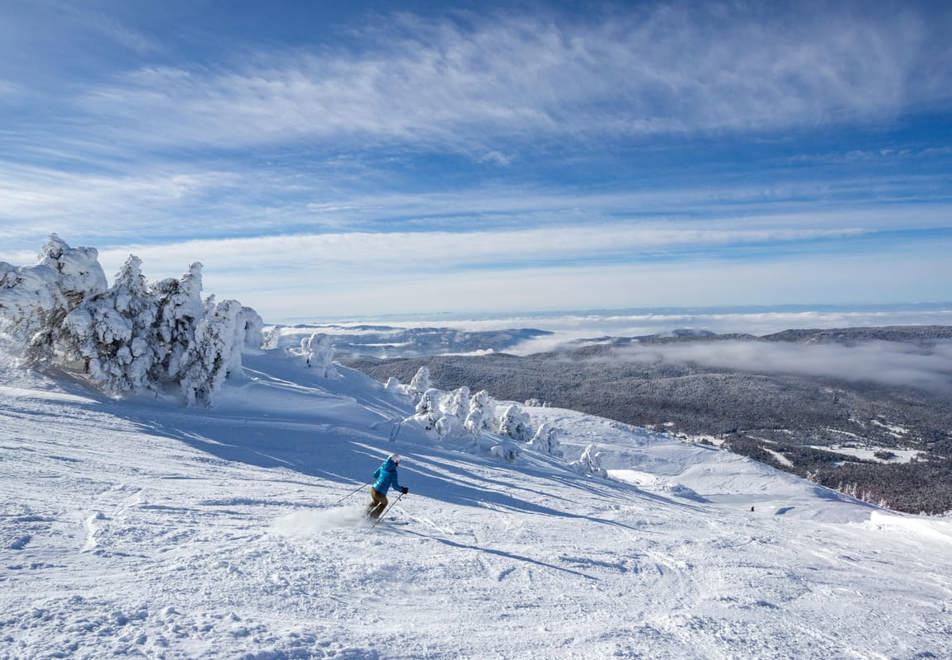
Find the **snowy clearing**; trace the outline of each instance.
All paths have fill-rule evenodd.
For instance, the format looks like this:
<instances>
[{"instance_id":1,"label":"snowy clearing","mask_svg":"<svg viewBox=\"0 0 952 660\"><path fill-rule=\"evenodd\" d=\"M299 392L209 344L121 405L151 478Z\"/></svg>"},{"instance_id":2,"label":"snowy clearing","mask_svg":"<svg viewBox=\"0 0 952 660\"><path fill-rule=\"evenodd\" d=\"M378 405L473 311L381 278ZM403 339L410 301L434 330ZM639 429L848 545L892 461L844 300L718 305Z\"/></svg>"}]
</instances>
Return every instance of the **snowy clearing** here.
<instances>
[{"instance_id":1,"label":"snowy clearing","mask_svg":"<svg viewBox=\"0 0 952 660\"><path fill-rule=\"evenodd\" d=\"M952 644L952 559L947 522L888 513L728 452L563 409L528 408L533 421L558 425L566 461L594 442L614 480L576 474L557 459L527 451L515 464L440 447L409 424L390 442L393 420L411 415L411 405L360 374L341 367L337 379L326 379L275 352L245 357L246 379L226 383L213 408L180 408L150 399L116 401L64 380L56 381L0 363L0 514L0 655L15 657L137 655L152 657L702 657L946 657ZM394 449L404 456L399 478L412 490L374 530L360 519L366 489L338 505Z\"/></svg>"},{"instance_id":2,"label":"snowy clearing","mask_svg":"<svg viewBox=\"0 0 952 660\"><path fill-rule=\"evenodd\" d=\"M866 460L884 463L905 463L927 456L924 452L917 450L875 446L866 446L860 447L836 445L810 445L812 448ZM874 454L878 452L888 452L894 455L890 458L882 458Z\"/></svg>"},{"instance_id":3,"label":"snowy clearing","mask_svg":"<svg viewBox=\"0 0 952 660\"><path fill-rule=\"evenodd\" d=\"M766 447L761 448L766 452L772 456L781 464L789 467L793 467L793 463L785 456L781 453L777 451L770 449Z\"/></svg>"},{"instance_id":4,"label":"snowy clearing","mask_svg":"<svg viewBox=\"0 0 952 660\"><path fill-rule=\"evenodd\" d=\"M869 423L884 429L895 437L900 438L905 436L910 432L907 428L894 424L888 424L876 419L871 419Z\"/></svg>"}]
</instances>

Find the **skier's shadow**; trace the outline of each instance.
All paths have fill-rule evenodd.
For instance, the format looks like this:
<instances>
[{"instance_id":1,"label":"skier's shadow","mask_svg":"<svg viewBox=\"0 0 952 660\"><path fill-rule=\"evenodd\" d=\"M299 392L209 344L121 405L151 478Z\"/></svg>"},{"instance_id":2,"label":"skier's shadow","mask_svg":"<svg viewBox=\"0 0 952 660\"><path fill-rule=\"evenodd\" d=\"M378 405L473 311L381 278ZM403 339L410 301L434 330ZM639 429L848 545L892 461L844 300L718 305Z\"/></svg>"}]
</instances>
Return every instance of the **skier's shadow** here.
<instances>
[{"instance_id":1,"label":"skier's shadow","mask_svg":"<svg viewBox=\"0 0 952 660\"><path fill-rule=\"evenodd\" d=\"M426 539L432 540L457 549L464 549L473 550L502 557L508 559L527 563L544 568L551 569L580 577L588 580L599 581L596 577L574 570L559 566L521 555L496 549L461 543L444 538L430 535L407 529L406 533L410 534Z\"/></svg>"}]
</instances>

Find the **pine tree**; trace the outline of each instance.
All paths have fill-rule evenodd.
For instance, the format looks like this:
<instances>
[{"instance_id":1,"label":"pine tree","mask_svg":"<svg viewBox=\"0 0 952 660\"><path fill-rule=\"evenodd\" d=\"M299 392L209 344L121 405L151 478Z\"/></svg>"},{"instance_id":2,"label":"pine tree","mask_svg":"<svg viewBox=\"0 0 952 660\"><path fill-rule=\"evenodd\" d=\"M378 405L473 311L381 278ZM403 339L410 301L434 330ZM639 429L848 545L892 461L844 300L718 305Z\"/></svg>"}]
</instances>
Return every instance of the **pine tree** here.
<instances>
[{"instance_id":1,"label":"pine tree","mask_svg":"<svg viewBox=\"0 0 952 660\"><path fill-rule=\"evenodd\" d=\"M430 387L430 374L429 369L425 366L421 366L411 380L408 389L411 394L420 394L426 392Z\"/></svg>"},{"instance_id":2,"label":"pine tree","mask_svg":"<svg viewBox=\"0 0 952 660\"><path fill-rule=\"evenodd\" d=\"M505 435L519 442L527 442L532 438L533 432L528 415L524 412L520 406L513 404L506 408L501 418L498 420L497 431L500 435Z\"/></svg>"},{"instance_id":3,"label":"pine tree","mask_svg":"<svg viewBox=\"0 0 952 660\"><path fill-rule=\"evenodd\" d=\"M117 276L113 286L106 291L87 298L66 317L63 342L66 359L83 360L83 369L92 381L104 390L116 393L141 391L150 387L149 377L155 358L153 330L156 314L156 302L141 272L141 261L131 254Z\"/></svg>"}]
</instances>

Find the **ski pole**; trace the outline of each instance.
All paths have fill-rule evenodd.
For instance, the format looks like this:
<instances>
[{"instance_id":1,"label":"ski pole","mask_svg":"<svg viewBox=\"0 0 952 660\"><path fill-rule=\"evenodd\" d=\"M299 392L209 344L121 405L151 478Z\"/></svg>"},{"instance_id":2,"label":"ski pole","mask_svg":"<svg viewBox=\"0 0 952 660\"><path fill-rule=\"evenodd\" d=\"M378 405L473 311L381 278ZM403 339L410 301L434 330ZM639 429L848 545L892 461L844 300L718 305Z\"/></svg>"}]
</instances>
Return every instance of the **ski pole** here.
<instances>
[{"instance_id":1,"label":"ski pole","mask_svg":"<svg viewBox=\"0 0 952 660\"><path fill-rule=\"evenodd\" d=\"M356 494L368 484L361 484L358 488L343 497L336 502L334 505L335 507Z\"/></svg>"},{"instance_id":2,"label":"ski pole","mask_svg":"<svg viewBox=\"0 0 952 660\"><path fill-rule=\"evenodd\" d=\"M396 503L400 501L404 495L402 492L387 508L373 523L371 526L372 528L376 526L393 507Z\"/></svg>"}]
</instances>

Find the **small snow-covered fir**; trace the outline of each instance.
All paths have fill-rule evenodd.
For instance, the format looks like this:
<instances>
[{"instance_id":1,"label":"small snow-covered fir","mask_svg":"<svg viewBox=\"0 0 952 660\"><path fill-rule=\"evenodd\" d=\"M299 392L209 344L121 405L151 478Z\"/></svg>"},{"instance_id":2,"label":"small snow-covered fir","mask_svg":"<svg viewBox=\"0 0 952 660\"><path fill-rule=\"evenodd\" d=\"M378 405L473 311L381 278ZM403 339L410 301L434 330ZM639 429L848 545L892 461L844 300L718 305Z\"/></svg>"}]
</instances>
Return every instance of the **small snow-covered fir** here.
<instances>
[{"instance_id":1,"label":"small snow-covered fir","mask_svg":"<svg viewBox=\"0 0 952 660\"><path fill-rule=\"evenodd\" d=\"M429 369L425 366L421 366L411 380L408 387L408 391L412 394L419 394L424 392L430 388L430 376Z\"/></svg>"},{"instance_id":2,"label":"small snow-covered fir","mask_svg":"<svg viewBox=\"0 0 952 660\"><path fill-rule=\"evenodd\" d=\"M550 425L533 426L528 415L520 405L511 403L499 404L484 390L471 394L468 387L463 386L450 392L431 387L420 393L414 409L415 414L403 421L418 425L443 445L475 452L483 452L509 462L515 461L526 448L539 453L561 458L557 437L560 430ZM386 389L391 392L409 395L421 384L429 381L429 372L422 366L414 376L415 386L403 386L392 376L387 382Z\"/></svg>"},{"instance_id":3,"label":"small snow-covered fir","mask_svg":"<svg viewBox=\"0 0 952 660\"><path fill-rule=\"evenodd\" d=\"M317 333L313 333L301 339L298 347L289 349L290 353L304 360L306 366L314 369L322 378L338 378L338 373L334 366L335 350L328 335Z\"/></svg>"},{"instance_id":4,"label":"small snow-covered fir","mask_svg":"<svg viewBox=\"0 0 952 660\"><path fill-rule=\"evenodd\" d=\"M569 463L570 468L582 474L589 474L604 478L608 476L606 471L602 464L602 455L595 444L590 444L585 447L580 456L576 461Z\"/></svg>"}]
</instances>

